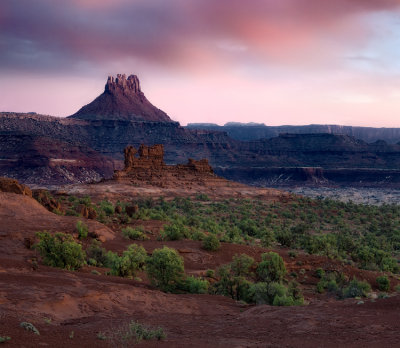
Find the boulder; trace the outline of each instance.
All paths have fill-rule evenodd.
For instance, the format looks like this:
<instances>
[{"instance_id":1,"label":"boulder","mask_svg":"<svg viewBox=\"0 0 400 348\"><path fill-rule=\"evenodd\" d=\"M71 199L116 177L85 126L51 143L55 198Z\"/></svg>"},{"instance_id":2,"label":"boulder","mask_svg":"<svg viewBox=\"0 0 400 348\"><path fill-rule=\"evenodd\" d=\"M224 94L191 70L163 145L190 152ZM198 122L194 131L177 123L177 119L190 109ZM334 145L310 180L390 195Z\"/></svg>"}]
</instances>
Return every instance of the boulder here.
<instances>
[{"instance_id":1,"label":"boulder","mask_svg":"<svg viewBox=\"0 0 400 348\"><path fill-rule=\"evenodd\" d=\"M17 180L4 177L0 177L0 191L2 192L6 192L19 194L26 195L30 197L32 197L32 192L29 187L19 183Z\"/></svg>"}]
</instances>

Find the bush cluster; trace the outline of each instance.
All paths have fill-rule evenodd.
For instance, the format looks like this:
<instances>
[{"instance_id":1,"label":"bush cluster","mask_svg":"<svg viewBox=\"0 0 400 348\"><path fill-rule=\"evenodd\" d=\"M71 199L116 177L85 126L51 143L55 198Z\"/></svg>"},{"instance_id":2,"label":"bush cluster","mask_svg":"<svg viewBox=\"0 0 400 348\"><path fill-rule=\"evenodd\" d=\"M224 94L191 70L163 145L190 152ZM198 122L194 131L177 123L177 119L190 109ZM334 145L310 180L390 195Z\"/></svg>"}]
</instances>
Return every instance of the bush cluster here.
<instances>
[{"instance_id":1,"label":"bush cluster","mask_svg":"<svg viewBox=\"0 0 400 348\"><path fill-rule=\"evenodd\" d=\"M218 281L214 284L212 289L215 293L231 297L234 299L244 301L250 303L275 305L279 306L300 305L304 302L301 292L296 283L292 282L286 285L284 283L284 278L286 271L283 259L276 253L270 252L262 255L262 261L257 265L253 258L245 254L237 255L234 256L231 263L220 267L217 271L217 275Z\"/></svg>"},{"instance_id":2,"label":"bush cluster","mask_svg":"<svg viewBox=\"0 0 400 348\"><path fill-rule=\"evenodd\" d=\"M43 232L38 232L36 235L39 240L35 247L39 252L43 259L43 263L49 266L69 269L70 270L74 270L78 269L84 265L86 256L84 251L79 243L75 242L72 236L62 233L51 234L45 231Z\"/></svg>"},{"instance_id":3,"label":"bush cluster","mask_svg":"<svg viewBox=\"0 0 400 348\"><path fill-rule=\"evenodd\" d=\"M145 231L143 226L140 226L135 228L129 227L125 227L127 228L122 229L122 233L124 237L134 240L144 240L148 239L148 238L145 233Z\"/></svg>"}]
</instances>

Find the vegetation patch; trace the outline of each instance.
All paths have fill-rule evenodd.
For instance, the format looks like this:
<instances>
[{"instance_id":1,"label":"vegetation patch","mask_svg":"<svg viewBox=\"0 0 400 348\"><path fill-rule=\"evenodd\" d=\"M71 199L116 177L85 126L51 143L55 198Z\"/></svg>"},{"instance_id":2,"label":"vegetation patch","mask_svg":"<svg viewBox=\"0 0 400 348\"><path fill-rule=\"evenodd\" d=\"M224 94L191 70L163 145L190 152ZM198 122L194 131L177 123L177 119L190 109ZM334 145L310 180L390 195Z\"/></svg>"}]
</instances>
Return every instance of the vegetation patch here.
<instances>
[{"instance_id":1,"label":"vegetation patch","mask_svg":"<svg viewBox=\"0 0 400 348\"><path fill-rule=\"evenodd\" d=\"M32 323L26 322L21 322L20 325L20 327L24 328L25 330L30 331L37 335L40 335L39 331Z\"/></svg>"},{"instance_id":2,"label":"vegetation patch","mask_svg":"<svg viewBox=\"0 0 400 348\"><path fill-rule=\"evenodd\" d=\"M43 259L43 263L48 266L63 268L70 270L76 270L83 266L86 257L85 252L80 244L74 241L72 236L62 233L51 234L47 231L35 233L39 240L35 247L39 252Z\"/></svg>"},{"instance_id":3,"label":"vegetation patch","mask_svg":"<svg viewBox=\"0 0 400 348\"><path fill-rule=\"evenodd\" d=\"M184 277L184 263L183 259L176 250L165 246L161 249L155 249L152 254L147 260L146 265L146 272L153 285L158 286L161 290L169 292L174 291L179 287Z\"/></svg>"}]
</instances>

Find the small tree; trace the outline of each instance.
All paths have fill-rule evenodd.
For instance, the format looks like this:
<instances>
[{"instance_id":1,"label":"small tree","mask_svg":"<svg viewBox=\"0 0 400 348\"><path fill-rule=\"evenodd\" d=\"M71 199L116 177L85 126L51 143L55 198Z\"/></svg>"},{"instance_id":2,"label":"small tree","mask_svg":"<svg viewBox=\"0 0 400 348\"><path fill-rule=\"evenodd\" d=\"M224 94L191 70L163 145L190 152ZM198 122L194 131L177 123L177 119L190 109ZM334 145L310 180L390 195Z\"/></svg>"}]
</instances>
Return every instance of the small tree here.
<instances>
[{"instance_id":1,"label":"small tree","mask_svg":"<svg viewBox=\"0 0 400 348\"><path fill-rule=\"evenodd\" d=\"M366 297L368 293L371 289L370 284L365 281L360 281L355 278L353 278L353 280L349 282L348 286L343 289L342 297L347 298L362 297Z\"/></svg>"},{"instance_id":2,"label":"small tree","mask_svg":"<svg viewBox=\"0 0 400 348\"><path fill-rule=\"evenodd\" d=\"M130 276L134 277L139 270L143 270L145 263L147 255L145 249L141 246L134 244L128 246L127 250L123 252L122 256L119 257L118 255L111 252L107 253L108 262L108 266L110 266L112 274L124 277Z\"/></svg>"},{"instance_id":3,"label":"small tree","mask_svg":"<svg viewBox=\"0 0 400 348\"><path fill-rule=\"evenodd\" d=\"M151 257L148 258L146 264L146 270L149 278L154 285L165 291L171 291L175 290L183 278L184 272L184 262L182 258L175 249L164 246L162 249L155 249Z\"/></svg>"},{"instance_id":4,"label":"small tree","mask_svg":"<svg viewBox=\"0 0 400 348\"><path fill-rule=\"evenodd\" d=\"M272 252L262 254L262 260L259 264L257 268L257 274L261 281L268 282L281 282L286 274L286 270L284 262L282 258L279 254Z\"/></svg>"},{"instance_id":5,"label":"small tree","mask_svg":"<svg viewBox=\"0 0 400 348\"><path fill-rule=\"evenodd\" d=\"M383 275L376 278L376 282L378 283L379 290L384 291L388 291L390 288L390 281L387 276Z\"/></svg>"},{"instance_id":6,"label":"small tree","mask_svg":"<svg viewBox=\"0 0 400 348\"><path fill-rule=\"evenodd\" d=\"M39 242L35 246L35 247L43 258L44 264L50 266L64 268L71 270L79 269L85 263L85 253L82 249L82 247L79 243L75 242L72 236L62 233L57 233L53 235L46 231L42 232L39 232L35 235L39 238Z\"/></svg>"},{"instance_id":7,"label":"small tree","mask_svg":"<svg viewBox=\"0 0 400 348\"><path fill-rule=\"evenodd\" d=\"M173 223L164 225L163 229L161 232L161 237L165 240L180 240L185 238L188 237L188 229L179 221L174 221Z\"/></svg>"},{"instance_id":8,"label":"small tree","mask_svg":"<svg viewBox=\"0 0 400 348\"><path fill-rule=\"evenodd\" d=\"M254 264L254 259L246 254L242 254L238 255L236 253L233 258L231 263L231 267L232 273L236 276L246 276L249 274L251 266Z\"/></svg>"},{"instance_id":9,"label":"small tree","mask_svg":"<svg viewBox=\"0 0 400 348\"><path fill-rule=\"evenodd\" d=\"M211 251L215 251L219 249L220 247L220 242L218 238L213 234L210 234L204 238L202 246L203 249Z\"/></svg>"}]
</instances>

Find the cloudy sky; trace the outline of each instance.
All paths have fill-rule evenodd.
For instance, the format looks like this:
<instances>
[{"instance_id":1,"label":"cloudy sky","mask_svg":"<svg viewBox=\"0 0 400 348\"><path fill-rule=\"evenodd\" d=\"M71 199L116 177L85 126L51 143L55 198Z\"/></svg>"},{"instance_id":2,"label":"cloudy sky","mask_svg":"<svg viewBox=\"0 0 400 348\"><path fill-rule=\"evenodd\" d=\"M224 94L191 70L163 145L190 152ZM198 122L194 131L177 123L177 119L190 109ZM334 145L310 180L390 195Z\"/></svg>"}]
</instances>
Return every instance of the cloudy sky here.
<instances>
[{"instance_id":1,"label":"cloudy sky","mask_svg":"<svg viewBox=\"0 0 400 348\"><path fill-rule=\"evenodd\" d=\"M248 122L262 122L268 125L317 123L393 127L400 127L400 6L397 0L106 0L0 0L0 111L35 112L60 116L71 115L102 92L107 76L119 73L137 74L141 80L142 88L149 100L182 124L190 122L212 122L222 124L229 121Z\"/></svg>"}]
</instances>

